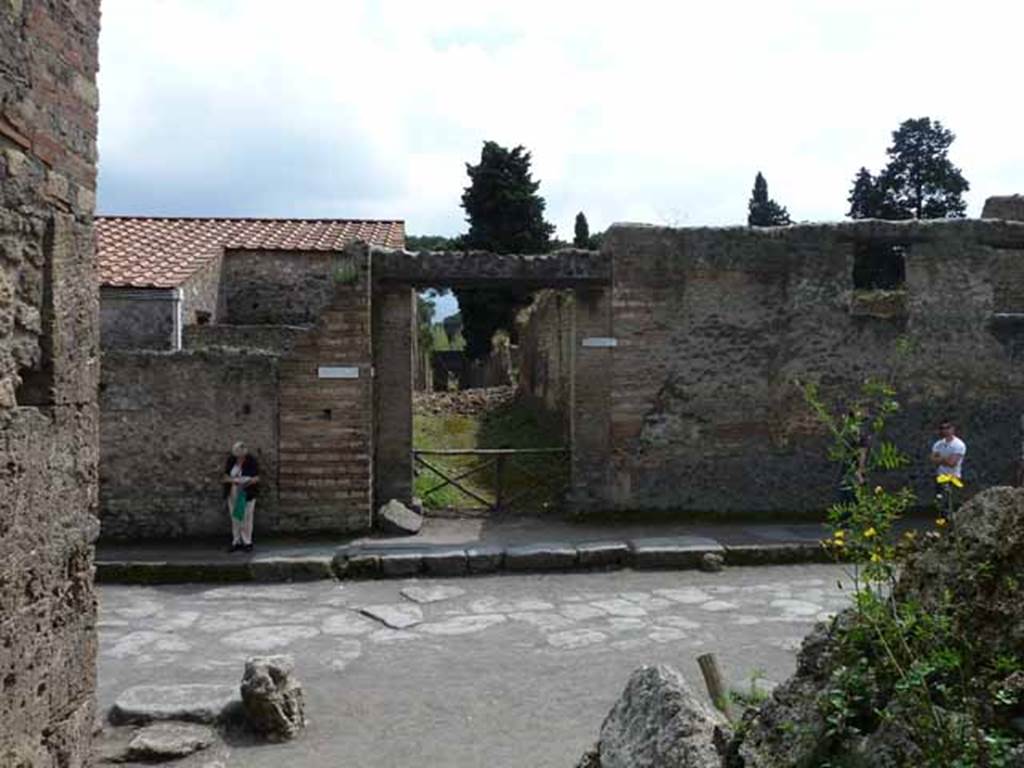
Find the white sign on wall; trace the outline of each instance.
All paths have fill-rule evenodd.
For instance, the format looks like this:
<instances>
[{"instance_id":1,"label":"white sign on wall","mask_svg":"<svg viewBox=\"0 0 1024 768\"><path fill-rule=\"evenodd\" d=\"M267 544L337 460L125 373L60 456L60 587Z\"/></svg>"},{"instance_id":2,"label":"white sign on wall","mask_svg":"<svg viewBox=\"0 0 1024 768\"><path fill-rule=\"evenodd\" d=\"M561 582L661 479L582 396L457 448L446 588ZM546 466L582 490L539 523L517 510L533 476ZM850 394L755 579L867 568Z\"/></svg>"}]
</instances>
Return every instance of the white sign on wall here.
<instances>
[{"instance_id":1,"label":"white sign on wall","mask_svg":"<svg viewBox=\"0 0 1024 768\"><path fill-rule=\"evenodd\" d=\"M582 346L585 348L612 348L617 347L617 339L610 337L588 337L582 339Z\"/></svg>"},{"instance_id":2,"label":"white sign on wall","mask_svg":"<svg viewBox=\"0 0 1024 768\"><path fill-rule=\"evenodd\" d=\"M359 368L356 366L320 366L318 369L318 378L323 379L359 379Z\"/></svg>"}]
</instances>

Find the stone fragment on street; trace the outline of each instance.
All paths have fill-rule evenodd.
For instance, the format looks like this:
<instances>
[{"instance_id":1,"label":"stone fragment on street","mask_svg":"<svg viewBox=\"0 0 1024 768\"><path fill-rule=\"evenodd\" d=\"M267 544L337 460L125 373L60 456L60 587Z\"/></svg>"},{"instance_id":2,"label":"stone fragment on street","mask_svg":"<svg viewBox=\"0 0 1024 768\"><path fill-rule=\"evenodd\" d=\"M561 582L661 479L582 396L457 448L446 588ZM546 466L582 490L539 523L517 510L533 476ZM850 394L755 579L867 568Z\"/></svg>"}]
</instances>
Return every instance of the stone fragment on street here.
<instances>
[{"instance_id":1,"label":"stone fragment on street","mask_svg":"<svg viewBox=\"0 0 1024 768\"><path fill-rule=\"evenodd\" d=\"M240 688L246 719L253 730L273 740L283 741L294 738L306 725L303 690L301 685L294 677L294 658L286 655L252 657L246 661Z\"/></svg>"},{"instance_id":2,"label":"stone fragment on street","mask_svg":"<svg viewBox=\"0 0 1024 768\"><path fill-rule=\"evenodd\" d=\"M126 759L148 762L159 762L181 758L209 747L217 737L215 732L210 726L192 723L163 722L147 726L136 732L129 743L126 754Z\"/></svg>"},{"instance_id":3,"label":"stone fragment on street","mask_svg":"<svg viewBox=\"0 0 1024 768\"><path fill-rule=\"evenodd\" d=\"M385 604L362 606L359 609L361 613L378 621L390 628L400 630L415 626L423 621L422 609L416 604L398 603L400 604Z\"/></svg>"},{"instance_id":4,"label":"stone fragment on street","mask_svg":"<svg viewBox=\"0 0 1024 768\"><path fill-rule=\"evenodd\" d=\"M417 586L404 587L400 592L406 598L420 604L428 604L460 597L465 594L465 590L458 587L439 585L421 586Z\"/></svg>"},{"instance_id":5,"label":"stone fragment on street","mask_svg":"<svg viewBox=\"0 0 1024 768\"><path fill-rule=\"evenodd\" d=\"M631 675L624 691L603 723L596 748L584 764L601 768L720 768L721 760L714 742L715 729L724 725L724 720L697 697L677 670L664 665L642 667Z\"/></svg>"},{"instance_id":6,"label":"stone fragment on street","mask_svg":"<svg viewBox=\"0 0 1024 768\"><path fill-rule=\"evenodd\" d=\"M182 684L178 685L142 685L132 687L122 692L109 712L108 719L115 725L134 723L143 724L154 721L173 720L201 723L211 723L220 719L240 701L237 687L230 685L200 684Z\"/></svg>"},{"instance_id":7,"label":"stone fragment on street","mask_svg":"<svg viewBox=\"0 0 1024 768\"><path fill-rule=\"evenodd\" d=\"M725 566L725 558L720 554L712 552L708 552L701 555L700 566L700 570L707 572L721 572Z\"/></svg>"},{"instance_id":8,"label":"stone fragment on street","mask_svg":"<svg viewBox=\"0 0 1024 768\"><path fill-rule=\"evenodd\" d=\"M378 524L383 532L401 535L417 534L421 530L424 517L395 499L392 499L378 509L377 518Z\"/></svg>"}]
</instances>

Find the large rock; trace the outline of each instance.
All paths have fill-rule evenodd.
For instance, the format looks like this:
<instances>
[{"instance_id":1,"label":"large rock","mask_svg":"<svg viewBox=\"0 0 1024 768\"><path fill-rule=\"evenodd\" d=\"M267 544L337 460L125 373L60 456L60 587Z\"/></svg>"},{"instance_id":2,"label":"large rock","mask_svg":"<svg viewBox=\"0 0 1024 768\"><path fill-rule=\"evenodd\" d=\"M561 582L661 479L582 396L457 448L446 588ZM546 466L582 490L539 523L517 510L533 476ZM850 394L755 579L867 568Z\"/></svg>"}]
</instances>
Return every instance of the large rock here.
<instances>
[{"instance_id":1,"label":"large rock","mask_svg":"<svg viewBox=\"0 0 1024 768\"><path fill-rule=\"evenodd\" d=\"M405 506L399 500L392 499L378 509L377 519L380 529L387 533L402 535L415 535L421 530L423 523L423 516Z\"/></svg>"},{"instance_id":2,"label":"large rock","mask_svg":"<svg viewBox=\"0 0 1024 768\"><path fill-rule=\"evenodd\" d=\"M215 741L217 735L210 726L187 723L165 722L151 725L140 729L133 737L128 746L125 758L130 761L158 762L177 759L207 748Z\"/></svg>"},{"instance_id":3,"label":"large rock","mask_svg":"<svg viewBox=\"0 0 1024 768\"><path fill-rule=\"evenodd\" d=\"M110 722L116 725L132 723L141 724L163 720L176 720L203 723L210 723L226 718L239 703L238 690L234 686L203 684L184 684L180 685L153 685L135 686L124 691L116 700L108 715Z\"/></svg>"},{"instance_id":4,"label":"large rock","mask_svg":"<svg viewBox=\"0 0 1024 768\"><path fill-rule=\"evenodd\" d=\"M294 738L305 726L303 687L292 675L294 668L294 661L291 656L279 655L264 657L252 657L247 660L241 686L241 695L246 717L252 729L272 740L280 741Z\"/></svg>"},{"instance_id":5,"label":"large rock","mask_svg":"<svg viewBox=\"0 0 1024 768\"><path fill-rule=\"evenodd\" d=\"M584 755L579 764L588 768L718 768L723 764L715 744L715 730L725 726L724 719L697 698L678 671L668 666L644 666L632 674L623 693L605 720L595 749Z\"/></svg>"}]
</instances>

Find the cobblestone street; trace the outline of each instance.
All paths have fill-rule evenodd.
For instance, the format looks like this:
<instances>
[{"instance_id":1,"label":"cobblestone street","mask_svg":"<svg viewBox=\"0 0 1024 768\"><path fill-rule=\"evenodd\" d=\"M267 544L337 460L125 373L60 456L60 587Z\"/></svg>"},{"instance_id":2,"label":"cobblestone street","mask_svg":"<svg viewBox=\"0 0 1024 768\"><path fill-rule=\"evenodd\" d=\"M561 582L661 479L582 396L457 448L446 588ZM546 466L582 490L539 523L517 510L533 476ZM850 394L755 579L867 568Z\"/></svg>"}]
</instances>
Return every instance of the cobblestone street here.
<instances>
[{"instance_id":1,"label":"cobblestone street","mask_svg":"<svg viewBox=\"0 0 1024 768\"><path fill-rule=\"evenodd\" d=\"M103 712L124 689L138 684L238 683L247 655L292 653L305 690L310 726L296 742L282 745L232 747L227 765L262 766L516 766L569 768L594 738L605 715L637 665L662 662L677 666L698 691L704 691L695 659L701 652L716 651L733 686L747 688L754 673L777 682L792 672L796 648L812 625L845 605L847 598L836 586L842 572L833 566L738 567L717 575L694 572L637 572L504 576L469 579L270 585L151 587L101 587L99 700Z\"/></svg>"}]
</instances>

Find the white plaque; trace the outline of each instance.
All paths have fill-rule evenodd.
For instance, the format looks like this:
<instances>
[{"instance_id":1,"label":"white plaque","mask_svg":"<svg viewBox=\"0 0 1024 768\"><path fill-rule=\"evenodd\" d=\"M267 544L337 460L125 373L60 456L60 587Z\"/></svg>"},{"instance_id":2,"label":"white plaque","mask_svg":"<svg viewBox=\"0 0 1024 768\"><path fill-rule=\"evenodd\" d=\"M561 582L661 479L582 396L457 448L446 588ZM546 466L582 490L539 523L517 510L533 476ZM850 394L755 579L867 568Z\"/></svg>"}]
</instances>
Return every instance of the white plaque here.
<instances>
[{"instance_id":1,"label":"white plaque","mask_svg":"<svg viewBox=\"0 0 1024 768\"><path fill-rule=\"evenodd\" d=\"M320 366L318 369L318 378L323 379L359 379L359 370L357 366Z\"/></svg>"},{"instance_id":2,"label":"white plaque","mask_svg":"<svg viewBox=\"0 0 1024 768\"><path fill-rule=\"evenodd\" d=\"M610 337L588 337L582 339L582 346L585 348L612 348L617 347L617 339Z\"/></svg>"}]
</instances>

